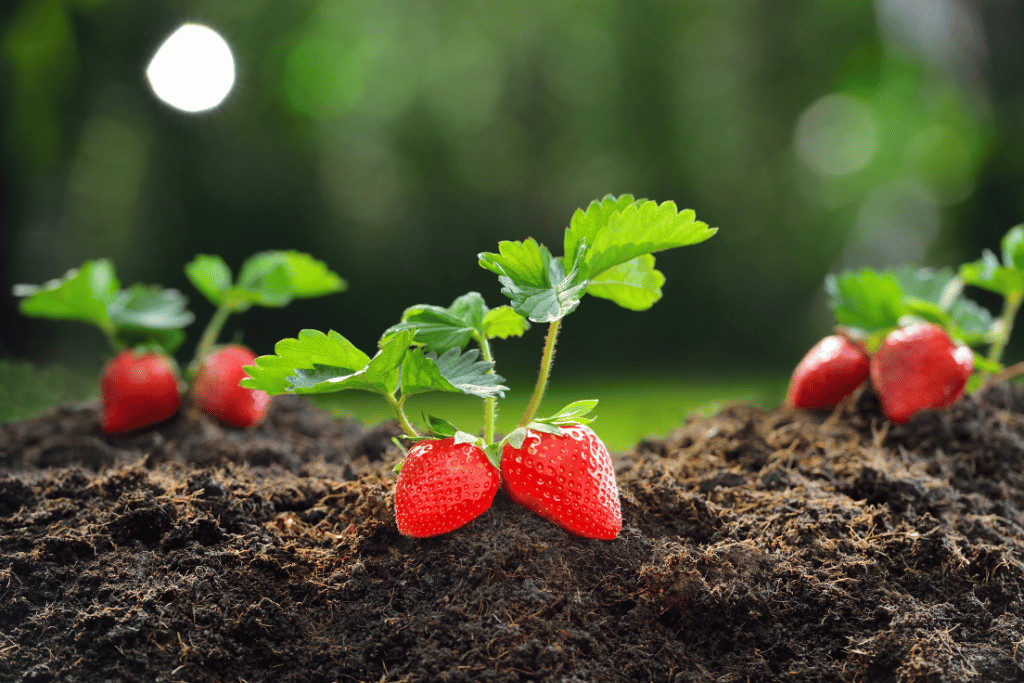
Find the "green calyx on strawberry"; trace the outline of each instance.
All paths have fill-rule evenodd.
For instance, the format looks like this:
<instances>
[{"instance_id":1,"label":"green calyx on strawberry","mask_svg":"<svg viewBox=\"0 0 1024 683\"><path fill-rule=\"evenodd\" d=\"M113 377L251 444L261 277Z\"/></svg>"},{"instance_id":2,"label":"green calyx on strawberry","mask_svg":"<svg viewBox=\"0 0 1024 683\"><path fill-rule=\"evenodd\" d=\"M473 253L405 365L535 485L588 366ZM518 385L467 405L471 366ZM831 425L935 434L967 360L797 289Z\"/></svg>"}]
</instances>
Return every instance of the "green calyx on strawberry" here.
<instances>
[{"instance_id":1,"label":"green calyx on strawberry","mask_svg":"<svg viewBox=\"0 0 1024 683\"><path fill-rule=\"evenodd\" d=\"M502 489L511 499L570 532L585 538L609 540L616 538L622 525L620 502L611 459L607 448L590 428L581 424L570 424L560 427L560 434L529 430L518 449L510 443L505 446L501 461Z\"/></svg>"},{"instance_id":2,"label":"green calyx on strawberry","mask_svg":"<svg viewBox=\"0 0 1024 683\"><path fill-rule=\"evenodd\" d=\"M871 364L871 378L883 410L890 421L903 425L920 410L946 408L959 400L974 369L974 353L968 346L952 341L944 329L936 324L918 324L890 332L873 356Z\"/></svg>"},{"instance_id":3,"label":"green calyx on strawberry","mask_svg":"<svg viewBox=\"0 0 1024 683\"><path fill-rule=\"evenodd\" d=\"M191 388L195 403L205 412L218 420L234 427L245 428L259 424L265 415L270 398L264 391L240 387L239 382L247 376L245 366L252 365L257 355L249 348L239 345L228 345L215 350L202 361Z\"/></svg>"},{"instance_id":4,"label":"green calyx on strawberry","mask_svg":"<svg viewBox=\"0 0 1024 683\"><path fill-rule=\"evenodd\" d=\"M499 487L498 472L483 451L473 442L460 441L454 437L421 440L412 447L400 470L395 489L395 509L399 531L406 536L424 538L443 534L464 526L481 515L490 507Z\"/></svg>"},{"instance_id":5,"label":"green calyx on strawberry","mask_svg":"<svg viewBox=\"0 0 1024 683\"><path fill-rule=\"evenodd\" d=\"M100 382L103 411L101 426L106 434L120 434L137 431L168 419L178 411L180 404L178 377L173 364L165 355L153 352L138 353L127 349L116 355L103 369Z\"/></svg>"},{"instance_id":6,"label":"green calyx on strawberry","mask_svg":"<svg viewBox=\"0 0 1024 683\"><path fill-rule=\"evenodd\" d=\"M833 408L845 397L849 395L869 377L869 357L865 350L842 335L837 334L826 337L818 342L797 365L790 382L785 405L801 409Z\"/></svg>"}]
</instances>

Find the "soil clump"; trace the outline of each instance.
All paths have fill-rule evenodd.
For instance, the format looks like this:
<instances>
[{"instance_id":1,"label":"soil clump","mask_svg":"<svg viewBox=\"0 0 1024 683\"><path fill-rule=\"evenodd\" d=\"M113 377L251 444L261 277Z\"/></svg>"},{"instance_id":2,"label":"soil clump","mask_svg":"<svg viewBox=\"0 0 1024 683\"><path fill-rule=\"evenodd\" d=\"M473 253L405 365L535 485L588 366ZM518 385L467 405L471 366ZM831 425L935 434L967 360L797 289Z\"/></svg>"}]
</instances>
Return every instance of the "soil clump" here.
<instances>
[{"instance_id":1,"label":"soil clump","mask_svg":"<svg viewBox=\"0 0 1024 683\"><path fill-rule=\"evenodd\" d=\"M334 418L296 397L276 397L264 424L246 431L223 427L190 407L154 430L123 440L102 435L96 403L64 407L29 420L0 425L0 683L139 681L297 682L302 681L666 681L680 683L750 681L1024 681L1024 396L1004 386L899 426L886 422L871 392L860 391L830 413L731 405L711 418L694 417L664 438L650 438L615 456L624 527L614 542L580 540L498 494L490 511L459 531L424 541L400 536L393 514L396 423L368 427Z\"/></svg>"}]
</instances>

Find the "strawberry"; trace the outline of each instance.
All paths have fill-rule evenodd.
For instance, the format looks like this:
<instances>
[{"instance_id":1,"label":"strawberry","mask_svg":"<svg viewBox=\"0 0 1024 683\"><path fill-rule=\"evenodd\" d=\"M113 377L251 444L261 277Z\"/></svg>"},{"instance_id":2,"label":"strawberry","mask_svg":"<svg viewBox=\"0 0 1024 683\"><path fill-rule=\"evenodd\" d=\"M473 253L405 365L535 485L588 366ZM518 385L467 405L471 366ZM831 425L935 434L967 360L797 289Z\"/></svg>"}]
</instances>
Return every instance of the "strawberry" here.
<instances>
[{"instance_id":1,"label":"strawberry","mask_svg":"<svg viewBox=\"0 0 1024 683\"><path fill-rule=\"evenodd\" d=\"M929 323L909 326L889 333L882 345L873 356L871 366L871 378L886 417L896 424L904 424L920 410L948 407L959 399L974 368L974 356L970 347L953 342L941 326Z\"/></svg>"},{"instance_id":2,"label":"strawberry","mask_svg":"<svg viewBox=\"0 0 1024 683\"><path fill-rule=\"evenodd\" d=\"M869 357L865 351L841 335L831 335L816 343L795 368L787 393L786 406L806 409L835 407L841 399L849 395L869 377Z\"/></svg>"},{"instance_id":3,"label":"strawberry","mask_svg":"<svg viewBox=\"0 0 1024 683\"><path fill-rule=\"evenodd\" d=\"M138 354L130 350L119 352L104 368L101 377L101 391L103 408L102 429L105 433L114 434L135 431L162 421L176 413L180 405L178 381L173 365L166 356L151 352Z\"/></svg>"},{"instance_id":4,"label":"strawberry","mask_svg":"<svg viewBox=\"0 0 1024 683\"><path fill-rule=\"evenodd\" d=\"M395 488L395 507L398 526L401 533L407 536L422 538L444 534L467 524L489 508L499 487L498 473L483 451L472 443L456 444L454 438L422 440L412 447L401 468Z\"/></svg>"},{"instance_id":5,"label":"strawberry","mask_svg":"<svg viewBox=\"0 0 1024 683\"><path fill-rule=\"evenodd\" d=\"M264 391L240 387L238 382L247 377L244 367L254 365L256 354L246 347L239 345L228 345L216 350L204 359L197 373L192 389L196 402L203 411L215 418L234 427L243 428L258 424L264 417L270 398Z\"/></svg>"},{"instance_id":6,"label":"strawberry","mask_svg":"<svg viewBox=\"0 0 1024 683\"><path fill-rule=\"evenodd\" d=\"M612 462L606 447L589 427L577 423L561 427L562 436L530 430L520 449L513 448L509 443L505 446L501 462L502 488L511 499L569 531L582 537L609 540L617 536L621 528L621 510Z\"/></svg>"}]
</instances>

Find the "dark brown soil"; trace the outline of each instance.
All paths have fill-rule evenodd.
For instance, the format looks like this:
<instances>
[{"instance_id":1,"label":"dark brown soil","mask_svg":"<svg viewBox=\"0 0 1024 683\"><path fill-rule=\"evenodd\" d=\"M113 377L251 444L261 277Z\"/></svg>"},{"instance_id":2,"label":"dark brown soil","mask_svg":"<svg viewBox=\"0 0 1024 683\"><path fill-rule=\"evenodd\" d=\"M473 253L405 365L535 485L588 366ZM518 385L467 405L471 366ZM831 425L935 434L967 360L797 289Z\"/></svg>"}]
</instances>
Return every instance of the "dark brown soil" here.
<instances>
[{"instance_id":1,"label":"dark brown soil","mask_svg":"<svg viewBox=\"0 0 1024 683\"><path fill-rule=\"evenodd\" d=\"M96 405L63 408L32 420L0 426L0 683L135 681L291 682L296 681L1024 681L1024 399L998 387L981 400L966 399L947 412L921 414L903 428L885 422L873 397L863 393L831 414L734 406L616 456L625 521L615 542L580 540L498 495L493 508L463 529L431 540L410 540L397 534L392 503L395 424L365 430L293 398L276 398L267 421L255 430L224 429L190 409L156 431L121 441L100 434Z\"/></svg>"}]
</instances>

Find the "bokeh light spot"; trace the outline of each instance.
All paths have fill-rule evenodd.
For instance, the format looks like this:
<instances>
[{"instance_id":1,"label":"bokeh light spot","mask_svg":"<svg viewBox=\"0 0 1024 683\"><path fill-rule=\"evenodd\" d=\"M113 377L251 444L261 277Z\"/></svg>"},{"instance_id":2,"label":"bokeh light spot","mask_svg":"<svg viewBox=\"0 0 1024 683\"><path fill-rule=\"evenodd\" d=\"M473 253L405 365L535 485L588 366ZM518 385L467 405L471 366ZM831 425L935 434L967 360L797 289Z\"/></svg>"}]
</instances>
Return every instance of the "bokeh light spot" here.
<instances>
[{"instance_id":1,"label":"bokeh light spot","mask_svg":"<svg viewBox=\"0 0 1024 683\"><path fill-rule=\"evenodd\" d=\"M172 107L188 113L197 113L210 110L221 104L232 88L235 80L235 62L229 47L224 39L216 31L198 24L185 23L169 36L159 48L147 67L146 74L152 88L157 97Z\"/></svg>"},{"instance_id":2,"label":"bokeh light spot","mask_svg":"<svg viewBox=\"0 0 1024 683\"><path fill-rule=\"evenodd\" d=\"M859 98L844 94L835 93L826 96L813 103L800 117L796 126L794 141L797 153L803 162L823 175L838 176L856 173L868 165L877 151L877 126L874 113L869 105Z\"/></svg>"},{"instance_id":3,"label":"bokeh light spot","mask_svg":"<svg viewBox=\"0 0 1024 683\"><path fill-rule=\"evenodd\" d=\"M336 119L350 110L361 100L365 87L367 66L362 56L337 40L316 38L308 38L298 43L287 57L284 69L283 87L286 99L293 111L315 120L326 121Z\"/></svg>"}]
</instances>

